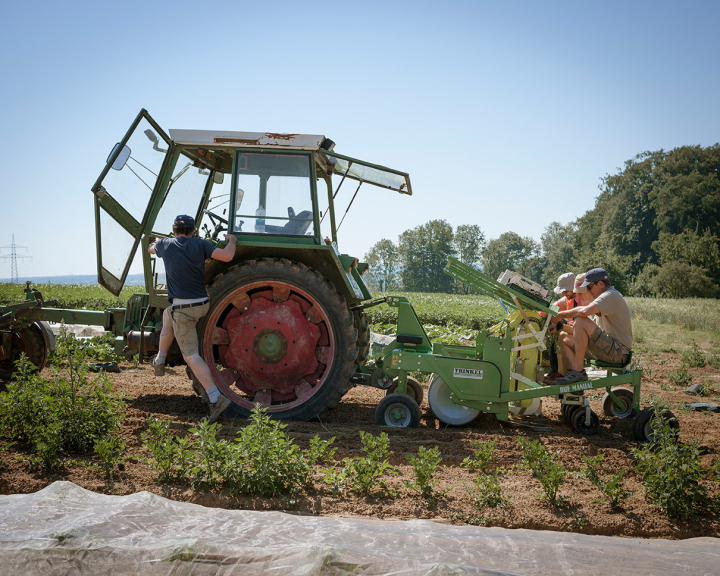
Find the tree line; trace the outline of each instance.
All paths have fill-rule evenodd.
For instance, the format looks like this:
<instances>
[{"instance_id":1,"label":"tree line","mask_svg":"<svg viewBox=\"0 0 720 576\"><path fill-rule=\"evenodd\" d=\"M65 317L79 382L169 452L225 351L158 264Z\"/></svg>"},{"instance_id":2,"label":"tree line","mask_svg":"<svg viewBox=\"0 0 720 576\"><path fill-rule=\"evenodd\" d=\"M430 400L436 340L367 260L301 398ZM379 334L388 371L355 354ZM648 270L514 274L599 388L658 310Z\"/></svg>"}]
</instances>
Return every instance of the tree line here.
<instances>
[{"instance_id":1,"label":"tree line","mask_svg":"<svg viewBox=\"0 0 720 576\"><path fill-rule=\"evenodd\" d=\"M431 292L469 292L469 287L456 284L444 271L448 256L453 256L495 278L507 269L516 271L548 288L552 287L560 274L569 271L579 273L594 267L606 268L615 287L628 296L685 297L719 297L720 290L720 143L709 147L685 146L666 151L644 152L627 161L619 172L602 178L595 207L566 226L554 221L546 227L539 242L510 231L488 241L478 224L459 225L455 230L444 220L433 220L402 233L396 244L386 238L377 242L364 257L371 267L366 277L373 289Z\"/></svg>"}]
</instances>

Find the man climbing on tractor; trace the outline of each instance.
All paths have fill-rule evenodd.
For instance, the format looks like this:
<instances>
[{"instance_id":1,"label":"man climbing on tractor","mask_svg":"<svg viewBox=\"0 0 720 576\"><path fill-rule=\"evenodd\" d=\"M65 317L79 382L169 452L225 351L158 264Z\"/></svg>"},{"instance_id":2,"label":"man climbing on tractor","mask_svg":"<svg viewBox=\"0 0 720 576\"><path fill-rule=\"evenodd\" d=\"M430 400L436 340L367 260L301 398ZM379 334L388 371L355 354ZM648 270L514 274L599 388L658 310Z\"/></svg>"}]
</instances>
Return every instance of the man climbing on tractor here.
<instances>
[{"instance_id":1,"label":"man climbing on tractor","mask_svg":"<svg viewBox=\"0 0 720 576\"><path fill-rule=\"evenodd\" d=\"M200 354L196 324L209 311L209 300L204 281L205 261L210 258L225 262L231 261L235 255L237 239L234 235L224 235L229 244L224 248L217 248L207 240L193 237L196 223L192 217L185 215L178 215L173 224L174 238L163 238L150 245L148 251L163 259L165 265L170 306L164 310L162 331L160 336L159 351L153 362L155 376L163 376L166 356L175 337L185 361L204 388L210 402L209 423L215 422L230 404L230 400L219 392L213 381L210 370Z\"/></svg>"},{"instance_id":2,"label":"man climbing on tractor","mask_svg":"<svg viewBox=\"0 0 720 576\"><path fill-rule=\"evenodd\" d=\"M568 384L588 380L587 374L583 367L586 352L590 353L591 357L601 361L616 364L624 364L628 362L632 346L632 330L630 310L623 296L610 283L607 272L601 268L594 268L586 273L582 288L586 288L593 299L591 303L557 313L556 320L574 318L573 334L561 334L562 350L572 367L566 375L555 380L556 384ZM595 315L595 321L589 319L590 315Z\"/></svg>"}]
</instances>

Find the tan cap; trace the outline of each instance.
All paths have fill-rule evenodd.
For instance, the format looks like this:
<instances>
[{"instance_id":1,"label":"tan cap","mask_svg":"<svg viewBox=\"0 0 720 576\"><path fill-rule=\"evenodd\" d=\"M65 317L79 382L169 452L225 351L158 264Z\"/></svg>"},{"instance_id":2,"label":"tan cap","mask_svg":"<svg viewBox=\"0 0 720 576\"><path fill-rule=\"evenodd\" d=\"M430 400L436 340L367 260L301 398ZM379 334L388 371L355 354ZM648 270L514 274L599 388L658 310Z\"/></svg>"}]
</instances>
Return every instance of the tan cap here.
<instances>
[{"instance_id":1,"label":"tan cap","mask_svg":"<svg viewBox=\"0 0 720 576\"><path fill-rule=\"evenodd\" d=\"M555 294L560 294L564 291L572 291L574 287L575 276L572 272L563 274L559 277L557 281L557 285L554 289Z\"/></svg>"}]
</instances>

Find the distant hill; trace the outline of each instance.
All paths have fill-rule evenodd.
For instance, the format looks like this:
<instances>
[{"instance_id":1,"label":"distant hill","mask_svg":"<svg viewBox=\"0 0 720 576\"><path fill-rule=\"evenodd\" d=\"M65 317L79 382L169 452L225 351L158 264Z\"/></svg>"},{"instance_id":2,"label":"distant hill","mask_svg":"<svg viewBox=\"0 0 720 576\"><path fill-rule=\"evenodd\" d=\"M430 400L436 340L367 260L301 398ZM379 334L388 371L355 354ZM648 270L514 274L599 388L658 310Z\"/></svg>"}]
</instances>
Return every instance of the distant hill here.
<instances>
[{"instance_id":1,"label":"distant hill","mask_svg":"<svg viewBox=\"0 0 720 576\"><path fill-rule=\"evenodd\" d=\"M90 285L97 284L97 274L91 275L75 275L53 276L23 277L18 277L18 283L23 283L30 280L33 284L83 284ZM125 283L127 285L144 285L144 276L141 274L130 274ZM4 283L8 283L12 280L8 278L2 278L0 282ZM160 281L164 282L164 278L161 276Z\"/></svg>"}]
</instances>

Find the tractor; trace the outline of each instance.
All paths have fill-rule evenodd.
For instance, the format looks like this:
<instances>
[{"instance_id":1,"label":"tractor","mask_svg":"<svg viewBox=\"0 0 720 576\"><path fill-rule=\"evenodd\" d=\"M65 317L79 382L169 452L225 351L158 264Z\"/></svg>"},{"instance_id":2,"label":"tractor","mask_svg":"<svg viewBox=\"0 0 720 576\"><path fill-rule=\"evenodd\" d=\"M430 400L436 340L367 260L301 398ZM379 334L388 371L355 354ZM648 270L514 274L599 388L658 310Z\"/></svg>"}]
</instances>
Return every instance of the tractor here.
<instances>
[{"instance_id":1,"label":"tractor","mask_svg":"<svg viewBox=\"0 0 720 576\"><path fill-rule=\"evenodd\" d=\"M367 318L360 304L373 297L362 277L369 265L338 249L337 231L364 183L411 195L409 174L336 153L334 141L320 135L194 130L171 130L167 133L142 109L123 138L113 148L100 175L93 186L97 255L98 282L113 294L120 295L137 252L141 253L146 291L130 296L126 308L97 311L60 310L49 307L40 293L28 287L25 302L3 310L8 331L27 341L9 347L3 359L11 375L13 362L19 354L37 348L44 349L42 320L101 325L114 333L116 352L146 359L158 350L163 310L169 305L162 260L148 253L148 245L157 238L171 236L172 222L179 213L194 215L200 235L221 246L221 233L238 236L236 255L231 262L206 261L205 276L211 309L198 326L200 350L220 391L232 401L227 416L247 417L256 403L264 406L273 418L299 420L321 417L341 399L351 386L351 377L366 361L371 344ZM336 202L343 183L354 181L351 199L339 223ZM176 343L168 356L168 363L183 363ZM40 366L44 361L37 352L34 358ZM201 395L202 389L195 380L194 389Z\"/></svg>"}]
</instances>

